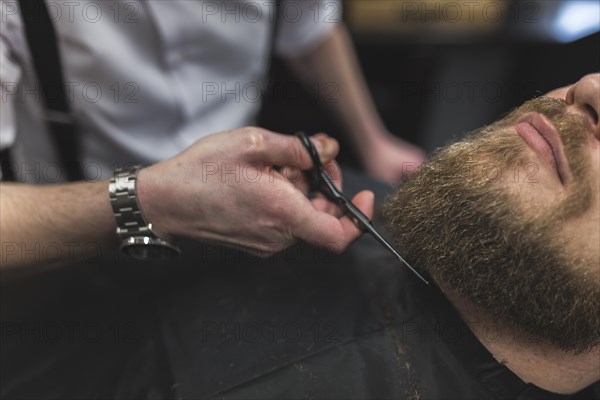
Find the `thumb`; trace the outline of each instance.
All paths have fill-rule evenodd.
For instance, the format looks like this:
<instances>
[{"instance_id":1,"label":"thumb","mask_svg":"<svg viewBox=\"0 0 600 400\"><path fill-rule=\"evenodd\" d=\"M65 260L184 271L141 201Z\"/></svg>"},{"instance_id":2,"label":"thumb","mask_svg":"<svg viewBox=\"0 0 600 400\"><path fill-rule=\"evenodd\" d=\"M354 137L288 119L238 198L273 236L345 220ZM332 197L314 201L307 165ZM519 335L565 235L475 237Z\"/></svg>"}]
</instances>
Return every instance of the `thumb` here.
<instances>
[{"instance_id":1,"label":"thumb","mask_svg":"<svg viewBox=\"0 0 600 400\"><path fill-rule=\"evenodd\" d=\"M367 190L363 190L354 196L351 202L362 211L369 219L373 219L374 209L374 196L373 192Z\"/></svg>"}]
</instances>

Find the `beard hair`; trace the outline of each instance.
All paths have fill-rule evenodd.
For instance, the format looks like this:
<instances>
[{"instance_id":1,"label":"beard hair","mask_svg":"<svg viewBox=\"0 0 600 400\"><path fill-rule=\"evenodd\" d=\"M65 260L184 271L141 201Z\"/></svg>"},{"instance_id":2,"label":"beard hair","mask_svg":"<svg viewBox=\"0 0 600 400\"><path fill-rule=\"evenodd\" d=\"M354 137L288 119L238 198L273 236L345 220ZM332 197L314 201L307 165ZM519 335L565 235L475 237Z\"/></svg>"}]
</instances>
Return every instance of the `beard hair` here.
<instances>
[{"instance_id":1,"label":"beard hair","mask_svg":"<svg viewBox=\"0 0 600 400\"><path fill-rule=\"evenodd\" d=\"M600 344L600 285L597 272L598 260L587 259L586 255L568 251L558 235L564 223L588 210L594 198L590 171L591 159L582 151L591 139L589 123L579 116L567 114L565 101L542 97L529 101L498 122L471 134L461 141L441 150L394 195L387 199L384 212L395 240L407 260L426 270L439 285L452 289L488 314L496 321L501 321L531 336L543 339L567 352L581 353ZM547 117L559 131L574 179L565 200L558 205L541 209L526 208L509 190L488 177L473 172L493 166L500 167L500 172L525 160L527 145L511 128L523 114L533 111L539 112Z\"/></svg>"}]
</instances>

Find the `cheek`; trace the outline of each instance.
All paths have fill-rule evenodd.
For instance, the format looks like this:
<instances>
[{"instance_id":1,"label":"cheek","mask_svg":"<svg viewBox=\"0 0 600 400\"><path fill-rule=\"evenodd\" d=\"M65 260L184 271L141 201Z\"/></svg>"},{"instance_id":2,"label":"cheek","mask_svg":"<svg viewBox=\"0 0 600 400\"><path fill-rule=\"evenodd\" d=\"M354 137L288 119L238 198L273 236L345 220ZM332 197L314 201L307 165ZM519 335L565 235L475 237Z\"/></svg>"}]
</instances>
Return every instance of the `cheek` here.
<instances>
[{"instance_id":1,"label":"cheek","mask_svg":"<svg viewBox=\"0 0 600 400\"><path fill-rule=\"evenodd\" d=\"M594 197L591 210L590 217L595 216L596 220L600 219L600 142L595 141L593 145L590 159L591 163L590 180L592 187L592 192ZM597 226L600 231L600 222Z\"/></svg>"},{"instance_id":2,"label":"cheek","mask_svg":"<svg viewBox=\"0 0 600 400\"><path fill-rule=\"evenodd\" d=\"M574 262L574 265L585 269L585 272L591 272L593 277L600 278L600 217L598 205L596 202L596 208L588 213L567 223L562 230L562 237L568 253Z\"/></svg>"},{"instance_id":3,"label":"cheek","mask_svg":"<svg viewBox=\"0 0 600 400\"><path fill-rule=\"evenodd\" d=\"M592 165L591 166L592 170L591 173L594 180L595 184L596 193L600 192L600 142L595 140L592 150L591 161Z\"/></svg>"},{"instance_id":4,"label":"cheek","mask_svg":"<svg viewBox=\"0 0 600 400\"><path fill-rule=\"evenodd\" d=\"M577 256L581 265L585 266L598 280L600 271L600 143L592 147L591 160L591 174L594 196L593 201L589 209L582 215L566 223L562 231L562 237L569 251Z\"/></svg>"},{"instance_id":5,"label":"cheek","mask_svg":"<svg viewBox=\"0 0 600 400\"><path fill-rule=\"evenodd\" d=\"M534 158L528 158L523 161L507 166L501 180L497 183L502 189L510 193L512 197L516 199L517 205L530 215L535 215L544 214L550 210L560 205L560 203L566 199L568 192L565 187L557 184L557 179L554 172L542 165Z\"/></svg>"}]
</instances>

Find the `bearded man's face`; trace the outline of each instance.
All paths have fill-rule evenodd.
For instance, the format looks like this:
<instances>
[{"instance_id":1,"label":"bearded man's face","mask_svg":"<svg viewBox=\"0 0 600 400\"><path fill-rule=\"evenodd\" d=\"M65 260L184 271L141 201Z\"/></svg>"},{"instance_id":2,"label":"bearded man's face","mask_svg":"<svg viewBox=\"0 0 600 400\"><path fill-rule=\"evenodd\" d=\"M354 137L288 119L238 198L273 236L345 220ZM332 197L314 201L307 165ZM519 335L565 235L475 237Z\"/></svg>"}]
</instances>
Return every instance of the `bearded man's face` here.
<instances>
[{"instance_id":1,"label":"bearded man's face","mask_svg":"<svg viewBox=\"0 0 600 400\"><path fill-rule=\"evenodd\" d=\"M526 103L503 119L470 135L465 139L441 150L393 196L388 199L385 210L392 232L401 252L409 261L428 271L439 285L455 291L494 318L571 352L582 352L600 344L600 151L597 115L587 118L584 113L574 112L572 103L559 98L541 97ZM593 76L594 82L600 82L600 76Z\"/></svg>"}]
</instances>

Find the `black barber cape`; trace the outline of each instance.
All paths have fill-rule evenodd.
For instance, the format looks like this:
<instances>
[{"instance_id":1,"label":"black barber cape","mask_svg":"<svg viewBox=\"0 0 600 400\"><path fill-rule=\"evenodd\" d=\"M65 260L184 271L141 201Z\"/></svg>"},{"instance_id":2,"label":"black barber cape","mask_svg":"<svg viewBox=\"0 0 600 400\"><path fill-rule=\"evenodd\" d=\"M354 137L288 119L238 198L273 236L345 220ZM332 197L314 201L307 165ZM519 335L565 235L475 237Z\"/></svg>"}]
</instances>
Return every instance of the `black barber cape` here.
<instances>
[{"instance_id":1,"label":"black barber cape","mask_svg":"<svg viewBox=\"0 0 600 400\"><path fill-rule=\"evenodd\" d=\"M296 258L288 257L297 266L287 269L278 264L236 270L244 284L234 288L222 285L218 293L202 294L189 289L188 295L178 294L176 308L169 302L165 314L168 347L177 381L178 394L185 398L264 399L513 399L600 399L598 384L572 397L555 395L523 382L507 368L496 361L474 336L439 290L425 285L391 257L372 239L364 238L342 257L326 256L308 248L297 249ZM212 310L203 316L193 315L197 304L219 298ZM315 264L304 258L319 259Z\"/></svg>"},{"instance_id":2,"label":"black barber cape","mask_svg":"<svg viewBox=\"0 0 600 400\"><path fill-rule=\"evenodd\" d=\"M4 398L111 398L336 399L600 399L598 383L573 396L557 396L525 383L498 362L479 343L438 290L424 285L369 238L362 238L340 257L302 245L269 259L256 259L231 250L190 245L185 251L189 256L165 272L164 266L140 265L133 263L87 265L66 269L59 275L2 284L0 397Z\"/></svg>"}]
</instances>

